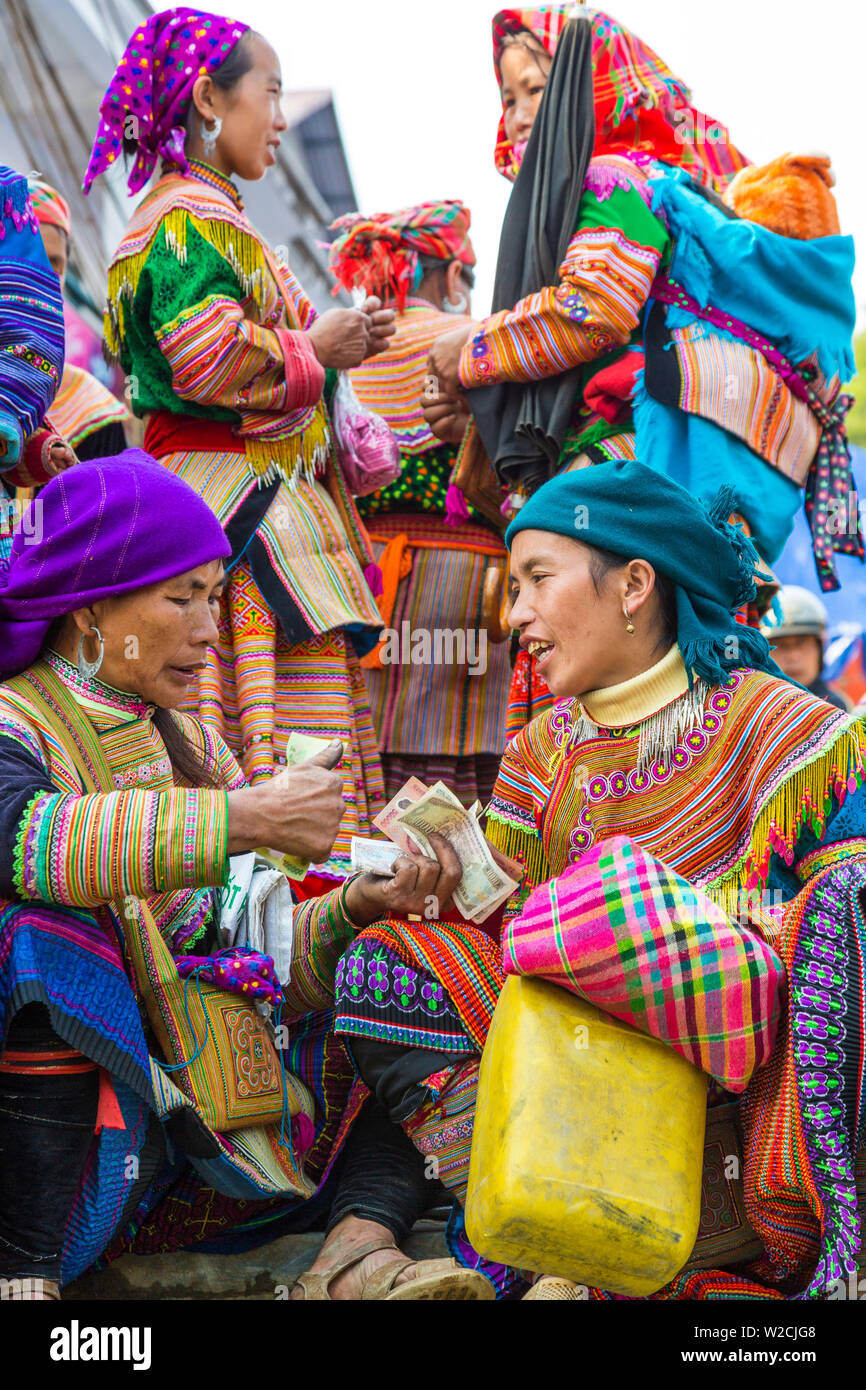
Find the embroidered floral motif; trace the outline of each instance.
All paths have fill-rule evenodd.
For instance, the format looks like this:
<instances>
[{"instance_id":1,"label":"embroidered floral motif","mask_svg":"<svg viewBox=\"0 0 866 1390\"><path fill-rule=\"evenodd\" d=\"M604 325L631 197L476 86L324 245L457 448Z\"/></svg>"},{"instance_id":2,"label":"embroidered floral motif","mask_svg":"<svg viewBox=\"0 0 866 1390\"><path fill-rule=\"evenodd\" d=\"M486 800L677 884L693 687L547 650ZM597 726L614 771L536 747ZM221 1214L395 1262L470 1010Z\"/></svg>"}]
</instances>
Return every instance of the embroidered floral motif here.
<instances>
[{"instance_id":1,"label":"embroidered floral motif","mask_svg":"<svg viewBox=\"0 0 866 1390\"><path fill-rule=\"evenodd\" d=\"M821 1254L809 1286L799 1298L824 1297L829 1286L856 1271L861 1236L854 1167L855 1135L851 1135L845 1097L851 1082L845 1082L857 1049L846 1045L846 1014L850 1025L849 976L859 977L856 962L849 959L849 941L863 938L863 916L858 897L866 880L866 870L860 862L850 861L830 871L817 884L806 908L804 926L790 971L791 1011L797 1081L802 1108L804 1133L814 1180L824 1202ZM851 923L855 930L846 930L846 916Z\"/></svg>"},{"instance_id":2,"label":"embroidered floral motif","mask_svg":"<svg viewBox=\"0 0 866 1390\"><path fill-rule=\"evenodd\" d=\"M713 738L723 726L724 717L731 707L734 693L745 672L737 670L731 673L727 686L707 694L697 725L686 730L674 744L662 751L664 741L645 739L646 721L625 729L609 729L595 725L582 713L575 722L575 711L581 708L574 698L559 702L551 718L551 727L559 752L553 772L557 771L562 760L589 738L616 739L638 737L659 754L645 768L617 769L609 775L597 774L586 783L584 800L570 837L569 862L573 862L595 842L590 813L592 805L610 799L616 800L666 783L689 767L706 752ZM675 710L660 712L660 717L674 730L682 727ZM685 696L673 704L679 705L690 698Z\"/></svg>"},{"instance_id":3,"label":"embroidered floral motif","mask_svg":"<svg viewBox=\"0 0 866 1390\"><path fill-rule=\"evenodd\" d=\"M407 964L382 945L358 938L340 960L335 971L336 1031L396 1042L402 1045L437 1048L444 1051L466 1051L469 1045L465 1030L443 986L425 972Z\"/></svg>"}]
</instances>

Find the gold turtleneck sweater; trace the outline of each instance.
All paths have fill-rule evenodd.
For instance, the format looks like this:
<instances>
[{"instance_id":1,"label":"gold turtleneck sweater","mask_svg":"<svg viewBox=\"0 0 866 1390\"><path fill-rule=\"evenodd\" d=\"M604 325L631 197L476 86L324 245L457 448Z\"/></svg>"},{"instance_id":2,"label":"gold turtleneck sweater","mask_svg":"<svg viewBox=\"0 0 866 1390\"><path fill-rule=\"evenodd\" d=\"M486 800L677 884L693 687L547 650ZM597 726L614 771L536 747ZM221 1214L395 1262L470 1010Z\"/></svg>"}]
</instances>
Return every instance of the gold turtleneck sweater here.
<instances>
[{"instance_id":1,"label":"gold turtleneck sweater","mask_svg":"<svg viewBox=\"0 0 866 1390\"><path fill-rule=\"evenodd\" d=\"M587 693L579 701L586 716L600 727L625 728L642 722L686 693L688 689L688 678L679 647L675 643L658 663L638 675L616 685Z\"/></svg>"}]
</instances>

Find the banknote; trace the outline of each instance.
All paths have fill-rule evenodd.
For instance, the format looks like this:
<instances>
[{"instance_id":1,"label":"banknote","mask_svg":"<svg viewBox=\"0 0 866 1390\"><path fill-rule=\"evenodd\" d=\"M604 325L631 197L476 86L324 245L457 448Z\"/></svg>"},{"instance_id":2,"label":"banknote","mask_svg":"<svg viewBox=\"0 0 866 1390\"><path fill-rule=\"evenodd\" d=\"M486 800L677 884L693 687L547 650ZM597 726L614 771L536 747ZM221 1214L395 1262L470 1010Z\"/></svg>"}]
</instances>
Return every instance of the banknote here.
<instances>
[{"instance_id":1,"label":"banknote","mask_svg":"<svg viewBox=\"0 0 866 1390\"><path fill-rule=\"evenodd\" d=\"M305 877L310 867L310 861L302 859L298 856L267 848L260 848L255 851L257 856L292 879L299 881Z\"/></svg>"},{"instance_id":2,"label":"banknote","mask_svg":"<svg viewBox=\"0 0 866 1390\"><path fill-rule=\"evenodd\" d=\"M481 924L519 885L498 867L476 819L467 812L455 795L440 781L416 801L403 809L395 820L393 828L401 827L410 832L423 852L436 857L429 836L438 833L452 846L463 868L463 875L454 893L454 902L465 919Z\"/></svg>"},{"instance_id":3,"label":"banknote","mask_svg":"<svg viewBox=\"0 0 866 1390\"><path fill-rule=\"evenodd\" d=\"M427 793L428 787L417 778L411 777L384 809L373 820L373 824L404 851L409 849L417 851L418 847L411 838L397 823L401 813Z\"/></svg>"},{"instance_id":4,"label":"banknote","mask_svg":"<svg viewBox=\"0 0 866 1390\"><path fill-rule=\"evenodd\" d=\"M292 768L330 747L334 740L311 736L292 731L288 736L285 752L287 768ZM258 855L290 878L297 881L303 880L310 868L310 861L294 855L270 849L259 849Z\"/></svg>"},{"instance_id":5,"label":"banknote","mask_svg":"<svg viewBox=\"0 0 866 1390\"><path fill-rule=\"evenodd\" d=\"M356 872L367 872L386 877L394 877L394 862L402 852L399 846L391 841L381 841L353 835L351 842L351 869Z\"/></svg>"},{"instance_id":6,"label":"banknote","mask_svg":"<svg viewBox=\"0 0 866 1390\"><path fill-rule=\"evenodd\" d=\"M323 751L333 743L334 739L325 739L295 732L291 732L288 737L285 752L287 768L291 768Z\"/></svg>"}]
</instances>

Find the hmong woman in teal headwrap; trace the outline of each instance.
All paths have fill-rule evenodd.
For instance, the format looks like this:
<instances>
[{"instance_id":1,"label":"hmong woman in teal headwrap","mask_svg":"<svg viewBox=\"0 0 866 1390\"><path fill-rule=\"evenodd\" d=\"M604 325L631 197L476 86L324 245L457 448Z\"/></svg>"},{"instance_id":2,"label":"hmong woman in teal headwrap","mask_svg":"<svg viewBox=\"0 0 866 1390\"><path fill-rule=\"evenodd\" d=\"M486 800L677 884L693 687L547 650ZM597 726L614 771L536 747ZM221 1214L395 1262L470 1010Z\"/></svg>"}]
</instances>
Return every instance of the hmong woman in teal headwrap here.
<instances>
[{"instance_id":1,"label":"hmong woman in teal headwrap","mask_svg":"<svg viewBox=\"0 0 866 1390\"><path fill-rule=\"evenodd\" d=\"M854 1266L861 1239L853 1178L866 1034L858 892L866 882L866 816L862 783L866 737L858 720L780 678L762 634L737 622L733 614L754 592L755 551L741 530L725 521L738 500L723 491L708 508L672 481L634 461L610 461L551 480L529 500L509 529L511 617L523 650L533 652L557 701L514 738L503 760L488 820L489 839L523 882L505 911L505 970L532 974L511 950L528 893L536 889L531 912L544 921L544 893L586 872L594 847L623 834L653 858L655 876L680 883L704 906L688 923L673 921L663 940L619 940L604 965L605 997L581 976L580 952L566 966L588 1000L661 1038L715 1079L712 1102L739 1103L744 1139L743 1183L722 1183L728 1211L713 1233L706 1224L683 1270L658 1296L699 1298L716 1289L735 1297L778 1297L806 1289L815 1296ZM436 1154L440 1175L461 1202L465 1196L478 1063L503 977L503 952L488 919L483 930L456 918L418 925L389 917L364 930L337 968L338 1029L347 1034L362 1075L426 1154ZM820 1028L824 1107L809 1103L817 1058L810 1041ZM619 967L620 951L639 963L652 951L668 962L657 970ZM453 1248L475 1265L459 1221L452 1228ZM707 947L689 958L681 942L696 935ZM489 1275L501 1290L513 1276L488 1266Z\"/></svg>"}]
</instances>

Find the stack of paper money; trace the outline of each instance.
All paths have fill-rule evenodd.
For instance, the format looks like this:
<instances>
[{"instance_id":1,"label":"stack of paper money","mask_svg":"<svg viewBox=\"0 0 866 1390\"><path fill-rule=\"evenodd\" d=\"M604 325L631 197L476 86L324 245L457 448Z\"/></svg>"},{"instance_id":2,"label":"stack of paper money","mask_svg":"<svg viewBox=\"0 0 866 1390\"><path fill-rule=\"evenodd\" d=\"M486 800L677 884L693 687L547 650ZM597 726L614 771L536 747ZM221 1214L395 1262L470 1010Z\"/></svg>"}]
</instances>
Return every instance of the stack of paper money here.
<instances>
[{"instance_id":1,"label":"stack of paper money","mask_svg":"<svg viewBox=\"0 0 866 1390\"><path fill-rule=\"evenodd\" d=\"M394 877L394 862L403 851L394 842L369 839L364 837L353 836L351 842L351 867L354 872L365 872L384 877Z\"/></svg>"},{"instance_id":2,"label":"stack of paper money","mask_svg":"<svg viewBox=\"0 0 866 1390\"><path fill-rule=\"evenodd\" d=\"M463 875L454 893L455 904L464 918L480 924L506 900L519 885L495 863L479 824L480 802L468 812L449 788L439 781L431 789L416 778L411 778L373 822L401 851L412 850L436 858L429 836L438 833L452 846L463 868ZM393 874L393 860L398 856L381 842L355 837L352 848L352 867L379 874Z\"/></svg>"}]
</instances>

